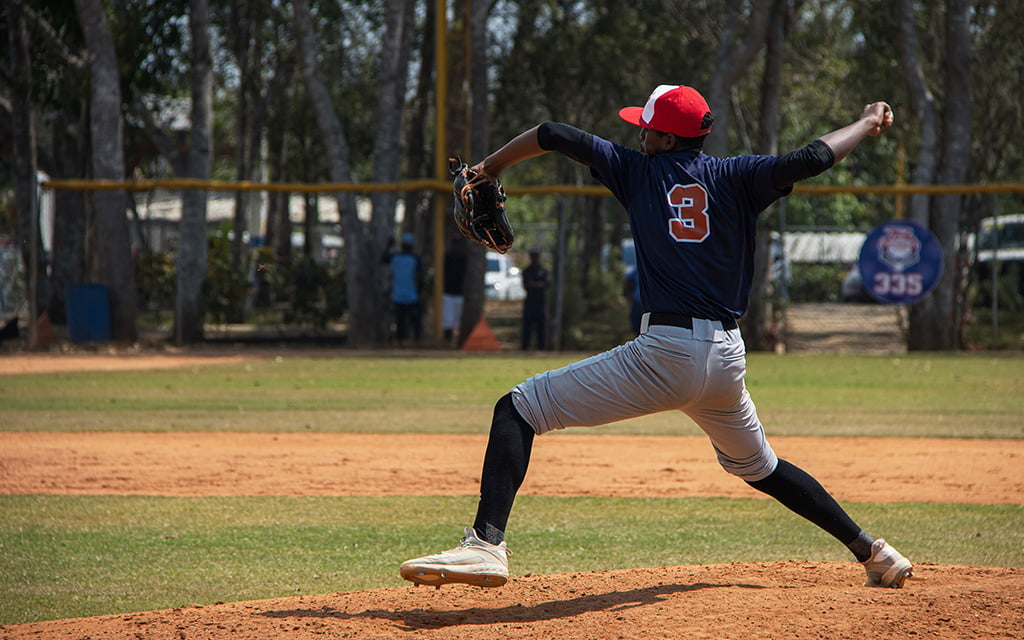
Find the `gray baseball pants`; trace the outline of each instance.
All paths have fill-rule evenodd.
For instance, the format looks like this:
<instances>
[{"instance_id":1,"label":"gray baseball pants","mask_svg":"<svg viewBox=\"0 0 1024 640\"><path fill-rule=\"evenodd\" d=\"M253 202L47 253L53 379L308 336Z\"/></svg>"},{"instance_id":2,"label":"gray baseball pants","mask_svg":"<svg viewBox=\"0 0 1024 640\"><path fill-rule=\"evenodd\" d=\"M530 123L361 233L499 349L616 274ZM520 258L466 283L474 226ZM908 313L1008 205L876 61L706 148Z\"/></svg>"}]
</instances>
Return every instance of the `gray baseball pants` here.
<instances>
[{"instance_id":1,"label":"gray baseball pants","mask_svg":"<svg viewBox=\"0 0 1024 640\"><path fill-rule=\"evenodd\" d=\"M559 369L539 374L516 386L511 393L515 407L538 435L568 427L601 425L663 411L678 410L690 417L710 438L720 464L728 472L752 483L764 479L775 470L778 460L767 440L744 381L746 372L745 347L739 329L724 330L720 322L694 318L692 329L663 325L649 326L645 313L639 337L618 347Z\"/></svg>"}]
</instances>

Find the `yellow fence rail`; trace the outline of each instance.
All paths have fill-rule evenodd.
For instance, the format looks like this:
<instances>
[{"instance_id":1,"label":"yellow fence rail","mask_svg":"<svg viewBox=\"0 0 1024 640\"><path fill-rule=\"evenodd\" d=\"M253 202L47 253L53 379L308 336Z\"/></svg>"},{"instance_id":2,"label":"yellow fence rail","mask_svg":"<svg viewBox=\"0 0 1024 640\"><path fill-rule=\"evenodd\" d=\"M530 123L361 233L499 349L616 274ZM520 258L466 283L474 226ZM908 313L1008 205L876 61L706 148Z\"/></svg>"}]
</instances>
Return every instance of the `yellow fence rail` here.
<instances>
[{"instance_id":1,"label":"yellow fence rail","mask_svg":"<svg viewBox=\"0 0 1024 640\"><path fill-rule=\"evenodd\" d=\"M231 192L246 191L305 193L329 193L346 192L363 193L386 192L406 192L428 190L446 192L451 189L451 183L440 179L418 179L387 183L274 183L174 178L130 181L67 179L45 181L41 185L44 189L77 190L120 190L138 192L160 189L173 190L190 189ZM982 193L1024 194L1024 183L999 182L995 183L945 185L833 185L799 184L794 187L793 193L821 195L847 194L906 195L922 194L931 195L958 195ZM505 187L509 195L570 195L607 196L611 193L603 186L545 185L543 186Z\"/></svg>"}]
</instances>

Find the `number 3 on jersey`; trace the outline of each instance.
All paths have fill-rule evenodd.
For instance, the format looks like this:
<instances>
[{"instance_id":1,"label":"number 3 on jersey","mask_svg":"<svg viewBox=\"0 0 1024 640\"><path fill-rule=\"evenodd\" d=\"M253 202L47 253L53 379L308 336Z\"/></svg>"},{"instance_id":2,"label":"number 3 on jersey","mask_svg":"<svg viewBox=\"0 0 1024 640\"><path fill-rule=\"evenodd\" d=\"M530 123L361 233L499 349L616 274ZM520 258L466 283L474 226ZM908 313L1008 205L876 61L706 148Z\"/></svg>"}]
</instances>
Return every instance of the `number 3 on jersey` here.
<instances>
[{"instance_id":1,"label":"number 3 on jersey","mask_svg":"<svg viewBox=\"0 0 1024 640\"><path fill-rule=\"evenodd\" d=\"M669 233L676 242L701 243L709 236L709 217L707 211L708 198L704 187L695 183L687 185L674 185L667 195L669 203L673 210L674 215L669 221Z\"/></svg>"}]
</instances>

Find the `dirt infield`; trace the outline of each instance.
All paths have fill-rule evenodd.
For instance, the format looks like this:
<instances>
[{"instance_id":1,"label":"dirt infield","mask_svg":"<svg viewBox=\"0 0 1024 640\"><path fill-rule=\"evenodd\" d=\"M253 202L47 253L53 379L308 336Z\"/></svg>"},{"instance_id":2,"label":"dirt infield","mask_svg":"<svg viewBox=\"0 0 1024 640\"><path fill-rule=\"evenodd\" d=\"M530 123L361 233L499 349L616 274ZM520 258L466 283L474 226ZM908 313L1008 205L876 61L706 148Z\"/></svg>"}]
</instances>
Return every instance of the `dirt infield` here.
<instances>
[{"instance_id":1,"label":"dirt infield","mask_svg":"<svg viewBox=\"0 0 1024 640\"><path fill-rule=\"evenodd\" d=\"M375 434L134 433L40 433L0 432L0 494L105 494L183 496L274 495L475 495L486 438L475 435ZM976 440L872 438L872 446L901 452L901 465L893 466L888 458L851 455L863 442L850 438L778 437L771 441L780 455L808 469L841 500L884 502L955 502L979 504L1024 504L1024 440ZM752 498L762 496L720 469L705 437L617 436L557 433L537 439L522 494L550 496L673 497L711 496Z\"/></svg>"},{"instance_id":2,"label":"dirt infield","mask_svg":"<svg viewBox=\"0 0 1024 640\"><path fill-rule=\"evenodd\" d=\"M0 627L0 640L20 638L258 639L270 638L437 639L510 638L610 640L624 638L862 638L898 636L929 638L1018 638L1024 626L1024 569L921 565L902 591L861 588L864 571L853 563L809 563L795 560L777 563L731 563L538 576L517 576L501 589L407 587L200 606ZM335 495L474 494L483 442L482 436L318 434L194 434L28 433L0 432L0 494L281 495ZM807 467L842 500L1024 504L1024 441L872 439L872 444L904 452L899 468L850 453L864 444L841 438L775 438L779 453ZM634 437L556 434L538 441L523 494L565 496L699 496L753 497L751 490L719 469L704 438ZM152 359L138 355L125 358L2 358L0 370L19 374L65 366L106 370L158 366L191 366L196 356L162 355ZM467 460L439 465L438 460Z\"/></svg>"}]
</instances>

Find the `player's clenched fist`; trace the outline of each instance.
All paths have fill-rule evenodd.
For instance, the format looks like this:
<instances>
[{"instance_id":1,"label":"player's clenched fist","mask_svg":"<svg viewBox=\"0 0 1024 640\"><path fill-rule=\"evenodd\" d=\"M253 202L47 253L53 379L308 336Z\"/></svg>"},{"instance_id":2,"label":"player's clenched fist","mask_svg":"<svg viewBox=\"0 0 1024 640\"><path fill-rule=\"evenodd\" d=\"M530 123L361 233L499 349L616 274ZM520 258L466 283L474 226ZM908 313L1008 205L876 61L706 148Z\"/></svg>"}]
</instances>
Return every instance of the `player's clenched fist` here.
<instances>
[{"instance_id":1,"label":"player's clenched fist","mask_svg":"<svg viewBox=\"0 0 1024 640\"><path fill-rule=\"evenodd\" d=\"M894 120L894 113L890 105L884 102L877 102L866 105L861 115L861 119L871 119L876 125L867 133L871 136L877 136L888 131L892 125Z\"/></svg>"}]
</instances>

